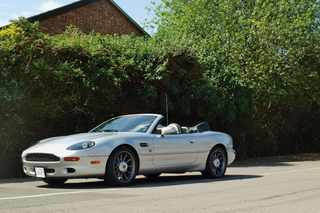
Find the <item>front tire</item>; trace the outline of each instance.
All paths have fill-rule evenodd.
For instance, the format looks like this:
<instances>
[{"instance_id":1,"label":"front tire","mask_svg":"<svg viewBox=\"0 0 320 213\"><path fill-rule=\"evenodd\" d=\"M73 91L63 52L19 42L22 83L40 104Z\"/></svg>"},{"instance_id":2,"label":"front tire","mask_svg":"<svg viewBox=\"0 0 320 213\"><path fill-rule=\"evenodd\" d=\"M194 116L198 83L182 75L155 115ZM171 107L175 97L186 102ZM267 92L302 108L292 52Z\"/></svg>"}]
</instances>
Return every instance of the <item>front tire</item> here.
<instances>
[{"instance_id":1,"label":"front tire","mask_svg":"<svg viewBox=\"0 0 320 213\"><path fill-rule=\"evenodd\" d=\"M131 149L130 149L126 147L120 147L115 150L112 153L109 158L106 169L105 180L106 183L111 185L126 186L130 185L135 179L135 178L137 171L138 166L137 165L137 160L136 156Z\"/></svg>"},{"instance_id":2,"label":"front tire","mask_svg":"<svg viewBox=\"0 0 320 213\"><path fill-rule=\"evenodd\" d=\"M225 175L227 164L227 160L225 151L222 148L218 147L214 147L209 154L208 159L207 157L206 167L205 171L202 172L202 175L206 178L219 178Z\"/></svg>"}]
</instances>

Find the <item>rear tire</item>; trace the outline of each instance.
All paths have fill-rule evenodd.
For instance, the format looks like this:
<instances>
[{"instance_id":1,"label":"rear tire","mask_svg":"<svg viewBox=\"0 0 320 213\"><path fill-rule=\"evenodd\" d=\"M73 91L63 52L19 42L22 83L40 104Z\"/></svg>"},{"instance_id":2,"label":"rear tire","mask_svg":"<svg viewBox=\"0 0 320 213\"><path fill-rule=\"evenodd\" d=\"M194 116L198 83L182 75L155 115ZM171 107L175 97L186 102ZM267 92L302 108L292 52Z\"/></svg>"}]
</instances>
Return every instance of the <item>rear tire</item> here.
<instances>
[{"instance_id":1,"label":"rear tire","mask_svg":"<svg viewBox=\"0 0 320 213\"><path fill-rule=\"evenodd\" d=\"M135 177L137 172L138 164L137 166L138 161L136 156L132 150L126 147L120 147L115 150L111 154L107 163L106 170L105 178L104 178L106 183L111 185L126 186L130 185L135 179Z\"/></svg>"},{"instance_id":2,"label":"rear tire","mask_svg":"<svg viewBox=\"0 0 320 213\"><path fill-rule=\"evenodd\" d=\"M59 179L53 178L43 178L42 181L44 181L46 183L50 185L61 185L65 183L68 179L64 178Z\"/></svg>"},{"instance_id":3,"label":"rear tire","mask_svg":"<svg viewBox=\"0 0 320 213\"><path fill-rule=\"evenodd\" d=\"M207 159L205 171L201 172L204 177L207 178L219 178L225 175L227 164L227 160L225 151L222 148L218 147L214 147L209 154Z\"/></svg>"}]
</instances>

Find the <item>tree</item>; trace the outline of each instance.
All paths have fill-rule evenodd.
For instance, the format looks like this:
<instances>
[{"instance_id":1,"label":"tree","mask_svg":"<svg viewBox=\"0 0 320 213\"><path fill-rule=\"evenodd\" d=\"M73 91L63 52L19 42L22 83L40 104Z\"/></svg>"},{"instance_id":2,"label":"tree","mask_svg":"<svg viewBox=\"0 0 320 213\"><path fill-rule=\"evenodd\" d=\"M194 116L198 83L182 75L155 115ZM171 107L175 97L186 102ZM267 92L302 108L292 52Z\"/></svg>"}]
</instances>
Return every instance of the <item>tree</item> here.
<instances>
[{"instance_id":1,"label":"tree","mask_svg":"<svg viewBox=\"0 0 320 213\"><path fill-rule=\"evenodd\" d=\"M319 75L320 67L319 58L320 54L319 37L319 22L320 2L316 0L226 0L222 1L216 0L163 0L154 9L155 18L149 22L149 26L156 26L160 32L172 33L182 31L195 38L199 45L204 45L216 52L220 57L224 58L226 65L239 68L238 72L246 79L251 82L256 90L256 102L265 106L275 105L282 108L294 108L298 106L304 106L311 102L320 102L320 88Z\"/></svg>"}]
</instances>

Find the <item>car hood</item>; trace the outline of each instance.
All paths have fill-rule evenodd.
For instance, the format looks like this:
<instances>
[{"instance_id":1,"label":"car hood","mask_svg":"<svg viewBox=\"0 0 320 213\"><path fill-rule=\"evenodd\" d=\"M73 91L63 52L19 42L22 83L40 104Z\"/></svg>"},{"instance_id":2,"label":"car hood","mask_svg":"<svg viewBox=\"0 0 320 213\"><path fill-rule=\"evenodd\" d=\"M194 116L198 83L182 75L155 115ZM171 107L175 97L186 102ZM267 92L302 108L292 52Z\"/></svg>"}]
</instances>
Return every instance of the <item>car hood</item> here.
<instances>
[{"instance_id":1,"label":"car hood","mask_svg":"<svg viewBox=\"0 0 320 213\"><path fill-rule=\"evenodd\" d=\"M87 141L93 141L97 143L101 141L106 141L106 139L111 137L115 137L121 133L114 132L106 133L99 132L95 133L82 133L66 136L62 136L45 139L40 141L35 145L27 149L26 151L31 152L44 152L45 149L46 151L51 153L56 151L54 150L65 150L70 146L77 143Z\"/></svg>"}]
</instances>

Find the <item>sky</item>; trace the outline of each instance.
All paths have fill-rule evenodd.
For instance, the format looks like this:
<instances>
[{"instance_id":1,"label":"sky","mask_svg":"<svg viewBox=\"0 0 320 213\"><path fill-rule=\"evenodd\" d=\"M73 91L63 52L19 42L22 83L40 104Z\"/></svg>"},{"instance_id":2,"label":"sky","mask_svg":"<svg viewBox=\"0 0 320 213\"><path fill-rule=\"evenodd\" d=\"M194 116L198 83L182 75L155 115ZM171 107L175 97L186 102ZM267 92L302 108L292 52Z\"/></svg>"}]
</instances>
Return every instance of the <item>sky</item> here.
<instances>
[{"instance_id":1,"label":"sky","mask_svg":"<svg viewBox=\"0 0 320 213\"><path fill-rule=\"evenodd\" d=\"M10 19L17 19L19 16L30 17L50 10L76 2L78 0L0 0L0 27L3 26L8 25ZM153 16L144 8L148 7L152 7L151 0L114 0L132 19L142 27L143 27L143 23L146 19L150 20Z\"/></svg>"}]
</instances>

